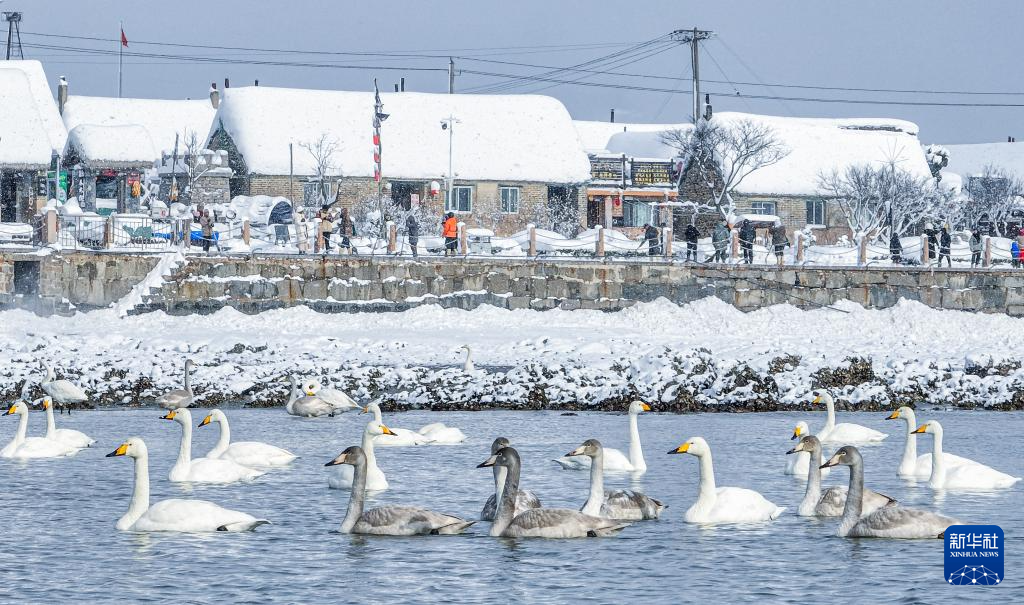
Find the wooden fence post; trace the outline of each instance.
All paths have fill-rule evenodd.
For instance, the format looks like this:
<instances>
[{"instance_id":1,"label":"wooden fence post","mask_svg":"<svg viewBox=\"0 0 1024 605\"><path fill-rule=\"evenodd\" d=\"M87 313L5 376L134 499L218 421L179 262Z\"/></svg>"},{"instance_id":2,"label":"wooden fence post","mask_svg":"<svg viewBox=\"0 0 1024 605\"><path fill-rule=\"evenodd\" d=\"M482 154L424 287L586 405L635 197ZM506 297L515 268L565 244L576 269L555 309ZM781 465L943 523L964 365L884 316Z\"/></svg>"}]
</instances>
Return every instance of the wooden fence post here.
<instances>
[{"instance_id":1,"label":"wooden fence post","mask_svg":"<svg viewBox=\"0 0 1024 605\"><path fill-rule=\"evenodd\" d=\"M731 231L731 259L736 260L739 256L739 250L740 246L739 241L739 233L737 229L733 228Z\"/></svg>"},{"instance_id":2,"label":"wooden fence post","mask_svg":"<svg viewBox=\"0 0 1024 605\"><path fill-rule=\"evenodd\" d=\"M51 208L46 213L44 224L44 244L53 244L57 243L57 213L55 209Z\"/></svg>"},{"instance_id":3,"label":"wooden fence post","mask_svg":"<svg viewBox=\"0 0 1024 605\"><path fill-rule=\"evenodd\" d=\"M595 247L595 257L605 257L605 231L602 225L597 225L596 227L597 237Z\"/></svg>"},{"instance_id":4,"label":"wooden fence post","mask_svg":"<svg viewBox=\"0 0 1024 605\"><path fill-rule=\"evenodd\" d=\"M250 219L247 218L242 221L242 238L244 242L247 246L250 245L251 239L251 228ZM298 236L298 230L297 233Z\"/></svg>"},{"instance_id":5,"label":"wooden fence post","mask_svg":"<svg viewBox=\"0 0 1024 605\"><path fill-rule=\"evenodd\" d=\"M458 234L460 250L462 255L468 255L468 242L467 231L466 226L464 222L458 222Z\"/></svg>"},{"instance_id":6,"label":"wooden fence post","mask_svg":"<svg viewBox=\"0 0 1024 605\"><path fill-rule=\"evenodd\" d=\"M921 244L922 248L921 255L921 264L926 267L930 262L928 243L928 237L926 234L922 234L921 239Z\"/></svg>"},{"instance_id":7,"label":"wooden fence post","mask_svg":"<svg viewBox=\"0 0 1024 605\"><path fill-rule=\"evenodd\" d=\"M867 251L868 237L865 235L863 235L858 243L858 266L865 266L867 262Z\"/></svg>"},{"instance_id":8,"label":"wooden fence post","mask_svg":"<svg viewBox=\"0 0 1024 605\"><path fill-rule=\"evenodd\" d=\"M668 258L671 258L673 254L672 245L673 247L673 230L671 226L666 226L662 228L663 244L663 255Z\"/></svg>"},{"instance_id":9,"label":"wooden fence post","mask_svg":"<svg viewBox=\"0 0 1024 605\"><path fill-rule=\"evenodd\" d=\"M192 222L191 218L185 218L183 225L184 225L183 230L184 245L187 247L191 247L191 234Z\"/></svg>"},{"instance_id":10,"label":"wooden fence post","mask_svg":"<svg viewBox=\"0 0 1024 605\"><path fill-rule=\"evenodd\" d=\"M985 236L983 259L982 266L986 268L991 266L992 253L991 236Z\"/></svg>"},{"instance_id":11,"label":"wooden fence post","mask_svg":"<svg viewBox=\"0 0 1024 605\"><path fill-rule=\"evenodd\" d=\"M529 238L528 251L528 256L533 257L537 256L537 242L536 229L535 225L531 223L527 225L528 234Z\"/></svg>"},{"instance_id":12,"label":"wooden fence post","mask_svg":"<svg viewBox=\"0 0 1024 605\"><path fill-rule=\"evenodd\" d=\"M796 262L801 264L804 260L805 248L805 243L804 245L805 238L802 233L798 231L795 235L796 241Z\"/></svg>"},{"instance_id":13,"label":"wooden fence post","mask_svg":"<svg viewBox=\"0 0 1024 605\"><path fill-rule=\"evenodd\" d=\"M387 229L387 250L389 254L394 254L397 250L397 227L393 221L389 221L386 223Z\"/></svg>"},{"instance_id":14,"label":"wooden fence post","mask_svg":"<svg viewBox=\"0 0 1024 605\"><path fill-rule=\"evenodd\" d=\"M104 223L104 239L103 243L105 248L111 248L113 244L114 220L115 222L116 213L112 213Z\"/></svg>"}]
</instances>

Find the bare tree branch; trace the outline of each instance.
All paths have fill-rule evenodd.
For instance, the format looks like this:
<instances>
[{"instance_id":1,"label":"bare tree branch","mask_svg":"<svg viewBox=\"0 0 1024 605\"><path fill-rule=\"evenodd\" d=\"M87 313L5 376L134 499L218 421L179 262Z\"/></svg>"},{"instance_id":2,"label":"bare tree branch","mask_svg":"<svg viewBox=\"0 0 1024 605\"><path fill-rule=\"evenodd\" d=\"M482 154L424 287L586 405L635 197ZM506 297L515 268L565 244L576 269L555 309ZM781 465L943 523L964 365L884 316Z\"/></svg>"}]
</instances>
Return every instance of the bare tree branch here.
<instances>
[{"instance_id":1,"label":"bare tree branch","mask_svg":"<svg viewBox=\"0 0 1024 605\"><path fill-rule=\"evenodd\" d=\"M330 183L329 178L336 175L334 156L338 148L338 141L326 133L322 133L318 138L312 141L300 142L299 145L309 153L313 160L314 166L314 175L318 182L318 196L321 207L330 203Z\"/></svg>"}]
</instances>

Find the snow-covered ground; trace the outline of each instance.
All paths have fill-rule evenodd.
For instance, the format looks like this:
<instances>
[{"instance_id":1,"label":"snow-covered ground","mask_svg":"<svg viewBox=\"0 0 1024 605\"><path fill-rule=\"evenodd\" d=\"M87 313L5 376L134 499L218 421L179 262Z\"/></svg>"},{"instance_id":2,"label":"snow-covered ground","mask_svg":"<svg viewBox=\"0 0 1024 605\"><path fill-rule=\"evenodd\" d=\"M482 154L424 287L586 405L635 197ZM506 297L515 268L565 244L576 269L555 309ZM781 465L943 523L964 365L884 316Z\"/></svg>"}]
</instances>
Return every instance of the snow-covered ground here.
<instances>
[{"instance_id":1,"label":"snow-covered ground","mask_svg":"<svg viewBox=\"0 0 1024 605\"><path fill-rule=\"evenodd\" d=\"M638 395L666 409L697 409L722 403L750 409L803 404L816 384L834 387L844 401L885 406L897 401L993 406L1024 405L1023 319L934 309L906 301L886 310L866 310L852 303L807 312L784 304L745 314L712 297L683 307L661 300L612 314L595 311L509 311L485 306L472 311L424 306L401 313L328 315L297 307L248 316L227 308L209 316L170 317L160 312L122 318L111 310L44 319L23 311L0 312L0 393L9 399L20 395L24 379L38 380L43 360L83 385L97 403L147 404L156 394L179 385L184 358L197 361L193 382L206 405L225 401L261 405L282 404L285 395L284 374L318 375L364 401L381 397L399 407L617 407L621 399ZM462 370L462 344L470 344L477 370L468 374ZM867 359L870 363L849 364L851 357Z\"/></svg>"}]
</instances>

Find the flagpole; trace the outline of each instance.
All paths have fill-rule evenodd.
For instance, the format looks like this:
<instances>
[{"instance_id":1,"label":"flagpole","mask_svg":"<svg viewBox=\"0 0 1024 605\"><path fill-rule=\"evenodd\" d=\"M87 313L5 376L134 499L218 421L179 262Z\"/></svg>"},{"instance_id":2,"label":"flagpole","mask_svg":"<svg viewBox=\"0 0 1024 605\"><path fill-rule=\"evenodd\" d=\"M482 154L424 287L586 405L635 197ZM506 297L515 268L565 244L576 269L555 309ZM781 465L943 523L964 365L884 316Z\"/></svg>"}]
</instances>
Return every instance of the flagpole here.
<instances>
[{"instance_id":1,"label":"flagpole","mask_svg":"<svg viewBox=\"0 0 1024 605\"><path fill-rule=\"evenodd\" d=\"M123 30L123 20L119 24L120 28L118 42L119 49L118 62L118 98L122 98L122 81L123 83L122 74L123 52L124 45L123 42L124 35Z\"/></svg>"}]
</instances>

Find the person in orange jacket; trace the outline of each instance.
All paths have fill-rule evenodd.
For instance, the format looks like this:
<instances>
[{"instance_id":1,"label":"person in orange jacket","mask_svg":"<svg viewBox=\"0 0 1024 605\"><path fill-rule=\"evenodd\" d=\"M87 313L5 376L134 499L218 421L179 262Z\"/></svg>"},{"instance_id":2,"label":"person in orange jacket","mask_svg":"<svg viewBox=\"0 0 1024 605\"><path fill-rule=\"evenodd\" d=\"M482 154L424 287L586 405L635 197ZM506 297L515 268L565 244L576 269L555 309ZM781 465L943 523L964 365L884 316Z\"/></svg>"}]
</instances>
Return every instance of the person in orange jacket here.
<instances>
[{"instance_id":1,"label":"person in orange jacket","mask_svg":"<svg viewBox=\"0 0 1024 605\"><path fill-rule=\"evenodd\" d=\"M448 212L442 225L443 229L443 235L445 242L445 256L450 254L455 256L457 248L458 222L453 213Z\"/></svg>"}]
</instances>

